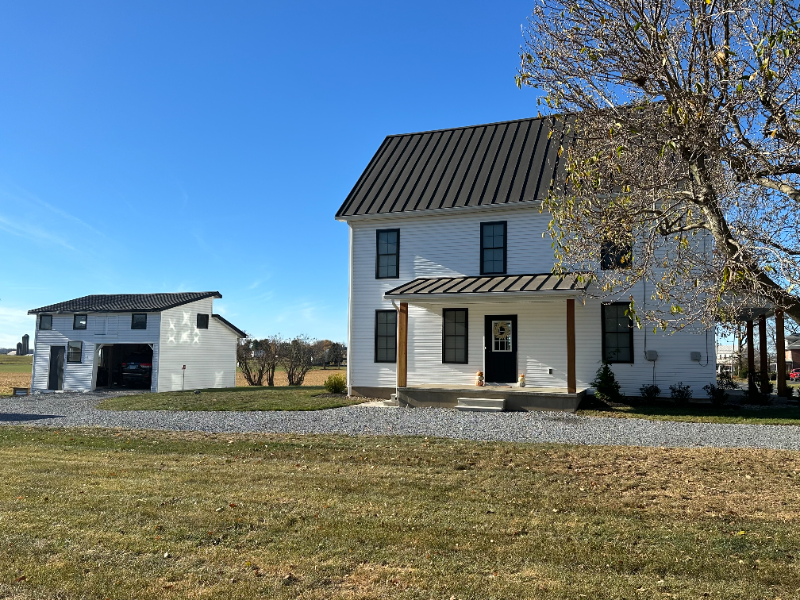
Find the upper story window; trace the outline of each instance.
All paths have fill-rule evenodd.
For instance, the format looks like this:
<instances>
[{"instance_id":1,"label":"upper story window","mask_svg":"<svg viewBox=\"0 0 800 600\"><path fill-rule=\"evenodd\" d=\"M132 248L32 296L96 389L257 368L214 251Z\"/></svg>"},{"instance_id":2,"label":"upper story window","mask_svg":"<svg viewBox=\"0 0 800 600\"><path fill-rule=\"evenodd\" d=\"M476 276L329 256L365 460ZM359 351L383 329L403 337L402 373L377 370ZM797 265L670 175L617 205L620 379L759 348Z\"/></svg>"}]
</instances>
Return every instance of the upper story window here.
<instances>
[{"instance_id":1,"label":"upper story window","mask_svg":"<svg viewBox=\"0 0 800 600\"><path fill-rule=\"evenodd\" d=\"M48 315L42 314L39 319L39 330L52 330L52 315Z\"/></svg>"},{"instance_id":2,"label":"upper story window","mask_svg":"<svg viewBox=\"0 0 800 600\"><path fill-rule=\"evenodd\" d=\"M480 266L481 274L506 274L507 238L507 223L503 221L499 222L481 223L481 247Z\"/></svg>"},{"instance_id":3,"label":"upper story window","mask_svg":"<svg viewBox=\"0 0 800 600\"><path fill-rule=\"evenodd\" d=\"M73 330L83 330L87 329L87 315L83 314L75 314L73 322Z\"/></svg>"},{"instance_id":4,"label":"upper story window","mask_svg":"<svg viewBox=\"0 0 800 600\"><path fill-rule=\"evenodd\" d=\"M622 302L602 305L601 309L602 321L602 343L603 361L607 363L633 363L633 329L634 325L631 317L626 313L630 304Z\"/></svg>"},{"instance_id":5,"label":"upper story window","mask_svg":"<svg viewBox=\"0 0 800 600\"><path fill-rule=\"evenodd\" d=\"M197 314L197 323L196 325L197 329L209 329L209 314Z\"/></svg>"},{"instance_id":6,"label":"upper story window","mask_svg":"<svg viewBox=\"0 0 800 600\"><path fill-rule=\"evenodd\" d=\"M380 279L385 278L399 278L399 259L400 229L389 229L387 230L376 230L376 237L377 254L376 259L376 278Z\"/></svg>"},{"instance_id":7,"label":"upper story window","mask_svg":"<svg viewBox=\"0 0 800 600\"><path fill-rule=\"evenodd\" d=\"M601 246L601 270L627 269L631 267L632 261L632 249L631 244L621 241L604 241Z\"/></svg>"},{"instance_id":8,"label":"upper story window","mask_svg":"<svg viewBox=\"0 0 800 600\"><path fill-rule=\"evenodd\" d=\"M131 329L141 329L143 330L147 328L147 313L142 313L140 314L132 314Z\"/></svg>"}]
</instances>

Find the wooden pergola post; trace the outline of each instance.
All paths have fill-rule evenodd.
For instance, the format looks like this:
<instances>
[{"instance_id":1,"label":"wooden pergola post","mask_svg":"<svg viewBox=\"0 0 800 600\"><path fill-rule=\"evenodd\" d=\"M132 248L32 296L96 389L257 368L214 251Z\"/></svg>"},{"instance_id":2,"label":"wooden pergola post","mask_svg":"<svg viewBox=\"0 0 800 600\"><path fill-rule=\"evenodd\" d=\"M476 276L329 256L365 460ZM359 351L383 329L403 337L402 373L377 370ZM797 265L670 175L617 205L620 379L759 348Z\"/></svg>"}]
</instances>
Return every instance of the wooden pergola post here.
<instances>
[{"instance_id":1,"label":"wooden pergola post","mask_svg":"<svg viewBox=\"0 0 800 600\"><path fill-rule=\"evenodd\" d=\"M761 382L761 393L767 393L769 382L769 370L767 348L766 316L762 314L759 318L759 339Z\"/></svg>"},{"instance_id":2,"label":"wooden pergola post","mask_svg":"<svg viewBox=\"0 0 800 600\"><path fill-rule=\"evenodd\" d=\"M568 393L572 394L576 393L576 373L575 356L576 352L575 319L575 300L571 298L567 300L567 381Z\"/></svg>"},{"instance_id":3,"label":"wooden pergola post","mask_svg":"<svg viewBox=\"0 0 800 600\"><path fill-rule=\"evenodd\" d=\"M752 319L748 319L746 322L747 356L748 380L748 392L753 393L755 390L755 384L754 375L755 367L754 344L754 328Z\"/></svg>"},{"instance_id":4,"label":"wooden pergola post","mask_svg":"<svg viewBox=\"0 0 800 600\"><path fill-rule=\"evenodd\" d=\"M398 317L398 337L397 360L397 387L407 387L407 354L408 314L408 303L402 301L399 306Z\"/></svg>"},{"instance_id":5,"label":"wooden pergola post","mask_svg":"<svg viewBox=\"0 0 800 600\"><path fill-rule=\"evenodd\" d=\"M775 314L776 330L776 351L777 373L777 394L782 397L786 395L786 359L783 311L777 310Z\"/></svg>"}]
</instances>

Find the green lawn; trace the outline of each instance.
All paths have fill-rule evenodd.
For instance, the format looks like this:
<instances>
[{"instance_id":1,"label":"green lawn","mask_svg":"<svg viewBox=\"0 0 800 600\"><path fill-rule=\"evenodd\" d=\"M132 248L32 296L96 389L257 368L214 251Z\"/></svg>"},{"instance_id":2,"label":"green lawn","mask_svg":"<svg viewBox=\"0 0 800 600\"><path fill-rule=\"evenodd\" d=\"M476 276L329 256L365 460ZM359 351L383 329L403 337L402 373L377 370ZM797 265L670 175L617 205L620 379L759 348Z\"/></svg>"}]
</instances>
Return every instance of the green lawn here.
<instances>
[{"instance_id":1,"label":"green lawn","mask_svg":"<svg viewBox=\"0 0 800 600\"><path fill-rule=\"evenodd\" d=\"M22 356L16 356L0 355L0 373L30 373L32 369L32 355Z\"/></svg>"},{"instance_id":2,"label":"green lawn","mask_svg":"<svg viewBox=\"0 0 800 600\"><path fill-rule=\"evenodd\" d=\"M754 409L736 409L727 407L717 408L709 405L691 404L685 407L663 405L637 405L599 409L580 409L576 413L584 416L630 418L670 421L710 423L755 424L768 425L800 425L800 405L793 405L786 407L766 407Z\"/></svg>"},{"instance_id":3,"label":"green lawn","mask_svg":"<svg viewBox=\"0 0 800 600\"><path fill-rule=\"evenodd\" d=\"M304 387L240 387L202 390L199 394L192 392L167 392L113 397L105 400L99 404L98 408L110 410L169 410L222 411L248 411L317 410L341 407L361 403L364 399L353 399L342 396L328 396L324 387L302 386Z\"/></svg>"},{"instance_id":4,"label":"green lawn","mask_svg":"<svg viewBox=\"0 0 800 600\"><path fill-rule=\"evenodd\" d=\"M3 427L0 438L0 598L150 598L397 599L621 599L712 598L716 600L795 599L800 588L800 453L757 450L671 449L481 443L421 438L221 434L41 429Z\"/></svg>"}]
</instances>

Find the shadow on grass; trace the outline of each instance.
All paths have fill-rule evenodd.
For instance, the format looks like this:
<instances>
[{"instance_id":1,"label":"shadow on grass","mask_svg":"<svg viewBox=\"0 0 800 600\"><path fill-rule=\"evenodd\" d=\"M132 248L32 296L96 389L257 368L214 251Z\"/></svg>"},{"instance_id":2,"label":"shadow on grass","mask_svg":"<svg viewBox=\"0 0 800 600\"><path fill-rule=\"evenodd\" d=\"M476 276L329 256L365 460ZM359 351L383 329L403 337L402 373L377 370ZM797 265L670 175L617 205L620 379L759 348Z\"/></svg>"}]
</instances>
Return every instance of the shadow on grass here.
<instances>
[{"instance_id":1,"label":"shadow on grass","mask_svg":"<svg viewBox=\"0 0 800 600\"><path fill-rule=\"evenodd\" d=\"M63 418L63 415L50 415L34 414L12 413L0 413L0 423L17 422L24 422L55 418Z\"/></svg>"},{"instance_id":2,"label":"shadow on grass","mask_svg":"<svg viewBox=\"0 0 800 600\"><path fill-rule=\"evenodd\" d=\"M800 425L800 405L796 402L764 406L743 405L738 403L730 403L720 406L697 402L689 402L685 404L677 404L668 400L646 401L636 398L627 398L622 403L609 403L587 396L578 409L578 414L589 416L610 417L689 422L730 423L777 425Z\"/></svg>"}]
</instances>

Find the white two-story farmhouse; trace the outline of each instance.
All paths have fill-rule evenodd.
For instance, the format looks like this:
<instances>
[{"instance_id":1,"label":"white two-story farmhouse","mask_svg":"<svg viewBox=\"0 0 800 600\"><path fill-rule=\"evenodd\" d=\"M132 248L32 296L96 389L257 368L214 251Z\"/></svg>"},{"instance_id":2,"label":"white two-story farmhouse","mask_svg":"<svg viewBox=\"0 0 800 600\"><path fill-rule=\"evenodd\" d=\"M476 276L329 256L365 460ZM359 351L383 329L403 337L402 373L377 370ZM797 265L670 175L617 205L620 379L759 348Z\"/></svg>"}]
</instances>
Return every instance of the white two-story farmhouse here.
<instances>
[{"instance_id":1,"label":"white two-story farmhouse","mask_svg":"<svg viewBox=\"0 0 800 600\"><path fill-rule=\"evenodd\" d=\"M625 394L637 396L641 385L655 382L663 390L681 381L702 395L702 386L715 381L714 333L687 331L667 336L634 327L626 313L628 297L616 302L592 299L574 275L552 276L554 258L547 230L549 215L540 213L540 202L559 175L559 148L562 134L558 119L538 118L387 137L335 216L350 227L350 266L348 378L351 393L372 397L389 397L392 393L412 405L454 406L459 397L504 398L508 408L543 408L574 409L603 361L610 362ZM476 388L476 372L483 371L487 387ZM516 387L520 374L525 376L526 388Z\"/></svg>"},{"instance_id":2,"label":"white two-story farmhouse","mask_svg":"<svg viewBox=\"0 0 800 600\"><path fill-rule=\"evenodd\" d=\"M154 392L235 386L237 340L247 335L219 315L213 313L213 299L223 297L217 292L187 292L183 293L93 295L30 310L37 318L31 391L89 391L97 389L141 388Z\"/></svg>"}]
</instances>

